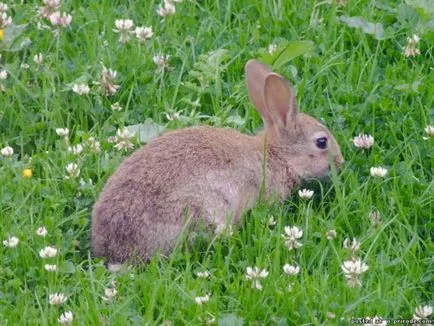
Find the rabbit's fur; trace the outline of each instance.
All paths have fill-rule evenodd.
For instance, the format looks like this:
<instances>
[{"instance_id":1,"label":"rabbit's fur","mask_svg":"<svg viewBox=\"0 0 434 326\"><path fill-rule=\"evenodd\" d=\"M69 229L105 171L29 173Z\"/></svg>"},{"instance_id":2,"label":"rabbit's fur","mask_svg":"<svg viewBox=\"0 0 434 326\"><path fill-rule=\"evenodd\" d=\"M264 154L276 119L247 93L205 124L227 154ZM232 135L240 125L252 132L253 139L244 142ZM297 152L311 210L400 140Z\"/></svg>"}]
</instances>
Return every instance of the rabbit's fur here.
<instances>
[{"instance_id":1,"label":"rabbit's fur","mask_svg":"<svg viewBox=\"0 0 434 326\"><path fill-rule=\"evenodd\" d=\"M263 190L266 196L286 197L301 179L327 176L332 161L338 166L344 161L334 138L324 126L312 117L298 112L294 94L288 82L259 61L251 60L245 65L246 79L250 98L264 120L265 130L254 136L245 135L234 130L209 127L195 127L167 133L153 140L124 161L114 175L110 177L93 210L92 219L92 249L94 255L107 258L109 263L114 264L136 259L147 260L157 251L168 254L173 248L188 214L191 221L218 227L224 225L229 217L237 224L243 211L252 207ZM317 139L325 137L328 141L327 149L319 149L316 143Z\"/></svg>"}]
</instances>

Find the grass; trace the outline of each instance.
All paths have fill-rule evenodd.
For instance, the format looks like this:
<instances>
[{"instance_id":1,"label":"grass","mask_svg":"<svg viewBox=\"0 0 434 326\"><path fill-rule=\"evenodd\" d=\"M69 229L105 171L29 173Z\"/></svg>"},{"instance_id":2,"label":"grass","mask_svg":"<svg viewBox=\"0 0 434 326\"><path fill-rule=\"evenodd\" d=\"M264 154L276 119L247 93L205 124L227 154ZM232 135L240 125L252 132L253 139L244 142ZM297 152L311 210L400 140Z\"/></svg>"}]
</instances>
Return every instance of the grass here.
<instances>
[{"instance_id":1,"label":"grass","mask_svg":"<svg viewBox=\"0 0 434 326\"><path fill-rule=\"evenodd\" d=\"M8 6L14 25L25 25L13 44L6 45L8 27L1 48L0 67L8 72L8 78L0 81L5 89L0 98L0 149L10 145L15 151L12 157L0 157L0 236L2 240L15 235L20 241L16 248L0 247L0 320L2 325L54 325L63 311L73 311L75 325L173 325L214 323L224 325L348 325L351 319L377 315L390 319L410 319L419 305L433 305L433 235L434 217L433 139L423 140L425 126L434 123L434 93L432 8L414 5L417 1L350 1L344 6L322 2L294 0L223 0L185 1L176 5L176 14L162 20L156 13L158 1L107 1L62 1L62 10L73 15L71 27L61 29L57 38L49 29L38 29L37 23L51 24L34 13L40 1L18 1ZM310 40L314 45L313 52L284 63L276 70L288 78L294 86L301 110L323 120L338 140L346 161L343 170L329 182L309 184L316 192L312 201L298 200L296 193L280 205L259 204L245 216L232 235L213 240L199 239L191 250L181 243L169 258L156 256L148 266L132 268L119 274L109 274L101 260L92 258L89 253L91 208L104 183L128 153L115 150L107 140L118 128L139 124L150 118L155 123L170 129L202 124L232 127L251 134L263 125L249 102L244 84L243 67L247 59L264 57L269 44L283 45L292 40ZM349 288L340 265L351 257L348 250L342 247L343 239L356 237L362 246L356 255L370 267L361 277L362 286ZM153 26L154 36L141 46L135 39L126 44L119 44L114 21L129 17L138 25ZM103 96L92 82L97 81L103 65L118 72L119 91L112 96ZM339 19L343 16L362 16L366 21L384 24L384 37L378 39L358 28L351 28ZM303 230L302 247L291 251L286 248L282 236L286 225L295 225ZM246 269L249 265L268 270L269 276L261 280L263 291L256 290L246 278ZM86 142L90 136L101 142L101 153L92 153L87 147L78 157L67 151L68 146ZM361 131L375 136L374 147L368 151L355 148L350 140ZM420 35L420 55L408 59L402 55L409 35ZM170 54L169 69L157 70L152 57L160 53ZM80 178L65 181L65 165L76 162L80 169ZM92 90L88 95L80 96L70 91L74 83L88 83ZM61 292L69 297L62 306L49 305L49 294ZM56 257L43 260L38 252L49 244L59 249ZM369 167L382 165L389 170L385 178L374 178L369 175ZM113 300L103 301L104 291L116 280L117 295ZM300 266L301 272L295 276L284 275L282 267L287 263ZM368 217L374 209L381 213L381 222L374 226ZM56 134L55 128L66 127L71 131L67 141ZM202 305L195 304L195 297L210 293L210 300ZM43 268L46 263L58 264L58 271L52 274ZM39 67L32 59L38 53L43 53L44 61ZM49 231L45 239L35 233L41 225ZM337 237L327 241L325 234L330 229L336 229ZM206 279L198 278L195 273L207 270L211 275ZM123 109L117 113L109 107L118 101ZM93 179L93 185L80 186L80 179ZM32 169L32 178L22 177L25 168ZM268 225L270 216L274 216L277 225Z\"/></svg>"}]
</instances>

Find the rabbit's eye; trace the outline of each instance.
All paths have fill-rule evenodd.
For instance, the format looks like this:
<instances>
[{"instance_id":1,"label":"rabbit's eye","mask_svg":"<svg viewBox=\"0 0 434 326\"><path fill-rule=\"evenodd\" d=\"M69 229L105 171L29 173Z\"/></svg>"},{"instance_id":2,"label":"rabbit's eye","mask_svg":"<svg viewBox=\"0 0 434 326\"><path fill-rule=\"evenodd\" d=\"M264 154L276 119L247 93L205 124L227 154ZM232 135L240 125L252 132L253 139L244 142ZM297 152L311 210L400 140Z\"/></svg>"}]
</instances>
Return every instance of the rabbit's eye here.
<instances>
[{"instance_id":1,"label":"rabbit's eye","mask_svg":"<svg viewBox=\"0 0 434 326\"><path fill-rule=\"evenodd\" d=\"M316 139L316 146L321 149L326 149L327 147L327 139L326 137L323 137Z\"/></svg>"}]
</instances>

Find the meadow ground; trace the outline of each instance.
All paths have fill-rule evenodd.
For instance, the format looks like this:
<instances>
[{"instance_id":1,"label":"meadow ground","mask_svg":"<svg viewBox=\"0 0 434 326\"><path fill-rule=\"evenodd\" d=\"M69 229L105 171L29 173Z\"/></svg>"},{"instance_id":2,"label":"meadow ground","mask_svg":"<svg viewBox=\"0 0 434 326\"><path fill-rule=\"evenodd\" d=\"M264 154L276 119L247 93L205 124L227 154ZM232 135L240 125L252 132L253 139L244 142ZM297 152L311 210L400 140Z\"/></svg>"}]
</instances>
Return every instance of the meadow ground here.
<instances>
[{"instance_id":1,"label":"meadow ground","mask_svg":"<svg viewBox=\"0 0 434 326\"><path fill-rule=\"evenodd\" d=\"M50 6L38 1L16 1L0 6L0 89L0 220L0 324L5 325L54 325L58 323L80 325L174 325L207 324L230 325L349 325L352 318L379 316L390 319L430 318L433 304L433 217L434 213L433 146L434 102L434 10L429 0L382 1L228 0L181 1L161 6L160 1L61 1ZM200 124L231 127L250 134L262 127L261 119L249 102L244 82L243 64L251 58L261 58L290 80L296 90L300 110L321 119L335 135L346 161L342 171L328 182L311 182L307 187L315 191L312 199L300 199L296 192L281 205L259 204L244 216L243 221L231 234L209 241L197 234L197 245L189 250L181 243L169 258L155 256L150 264L110 275L101 260L90 257L90 210L105 181L125 157L158 131ZM372 135L375 141L369 149L355 146L353 138L360 133ZM285 226L298 227L290 230L301 246L289 250ZM385 176L371 176L371 167L387 168ZM129 134L135 130L140 139Z\"/></svg>"}]
</instances>

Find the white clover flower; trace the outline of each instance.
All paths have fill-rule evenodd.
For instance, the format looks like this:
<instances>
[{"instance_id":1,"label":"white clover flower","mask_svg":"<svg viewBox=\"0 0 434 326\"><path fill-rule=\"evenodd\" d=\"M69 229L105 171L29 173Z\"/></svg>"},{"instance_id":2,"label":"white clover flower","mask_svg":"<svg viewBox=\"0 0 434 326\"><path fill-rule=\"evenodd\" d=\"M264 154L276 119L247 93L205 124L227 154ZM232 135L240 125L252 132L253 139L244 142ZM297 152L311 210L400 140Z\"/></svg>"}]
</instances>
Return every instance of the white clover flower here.
<instances>
[{"instance_id":1,"label":"white clover flower","mask_svg":"<svg viewBox=\"0 0 434 326\"><path fill-rule=\"evenodd\" d=\"M57 271L57 265L53 264L45 264L44 266L45 270L49 272L53 272Z\"/></svg>"},{"instance_id":2,"label":"white clover flower","mask_svg":"<svg viewBox=\"0 0 434 326\"><path fill-rule=\"evenodd\" d=\"M124 129L118 129L116 135L117 137L122 139L123 138L129 138L135 134L136 133L130 133L127 128L122 128Z\"/></svg>"},{"instance_id":3,"label":"white clover flower","mask_svg":"<svg viewBox=\"0 0 434 326\"><path fill-rule=\"evenodd\" d=\"M125 31L131 31L134 26L134 22L130 19L117 19L119 20L115 20L116 32Z\"/></svg>"},{"instance_id":4,"label":"white clover flower","mask_svg":"<svg viewBox=\"0 0 434 326\"><path fill-rule=\"evenodd\" d=\"M372 167L371 166L370 171L371 176L376 177L385 177L386 173L387 175L388 170L382 167Z\"/></svg>"},{"instance_id":5,"label":"white clover flower","mask_svg":"<svg viewBox=\"0 0 434 326\"><path fill-rule=\"evenodd\" d=\"M115 102L115 103L111 105L111 109L114 111L121 111L122 109L121 105L117 102Z\"/></svg>"},{"instance_id":6,"label":"white clover flower","mask_svg":"<svg viewBox=\"0 0 434 326\"><path fill-rule=\"evenodd\" d=\"M140 43L145 43L147 39L150 39L153 35L152 27L136 27L135 31L134 32L136 36Z\"/></svg>"},{"instance_id":7,"label":"white clover flower","mask_svg":"<svg viewBox=\"0 0 434 326\"><path fill-rule=\"evenodd\" d=\"M87 144L92 152L97 153L101 152L101 145L99 141L98 141L93 137L89 137L88 141L87 139Z\"/></svg>"},{"instance_id":8,"label":"white clover flower","mask_svg":"<svg viewBox=\"0 0 434 326\"><path fill-rule=\"evenodd\" d=\"M47 228L46 230L45 226L41 226L43 227L39 227L36 231L36 233L38 236L45 237L48 233Z\"/></svg>"},{"instance_id":9,"label":"white clover flower","mask_svg":"<svg viewBox=\"0 0 434 326\"><path fill-rule=\"evenodd\" d=\"M252 279L259 278L266 278L268 275L269 274L267 270L266 269L262 269L262 270L257 267L251 268L252 267L247 267L246 270L246 278L250 280Z\"/></svg>"},{"instance_id":10,"label":"white clover flower","mask_svg":"<svg viewBox=\"0 0 434 326\"><path fill-rule=\"evenodd\" d=\"M107 139L108 142L112 144L116 143L117 141L117 137L115 136L109 136Z\"/></svg>"},{"instance_id":11,"label":"white clover flower","mask_svg":"<svg viewBox=\"0 0 434 326\"><path fill-rule=\"evenodd\" d=\"M120 87L120 85L115 84L115 80L117 76L117 72L111 69L107 69L107 68L103 66L103 69L100 75L100 79L99 82L95 82L96 85L99 85L99 88L100 92L107 96L112 95L113 95L117 92Z\"/></svg>"},{"instance_id":12,"label":"white clover flower","mask_svg":"<svg viewBox=\"0 0 434 326\"><path fill-rule=\"evenodd\" d=\"M349 238L346 238L343 243L343 248L349 250L354 254L358 251L360 250L360 244L355 237L354 239L353 237L351 244Z\"/></svg>"},{"instance_id":13,"label":"white clover flower","mask_svg":"<svg viewBox=\"0 0 434 326\"><path fill-rule=\"evenodd\" d=\"M11 248L16 248L19 243L19 239L17 237L13 236L3 241L3 245L6 247Z\"/></svg>"},{"instance_id":14,"label":"white clover flower","mask_svg":"<svg viewBox=\"0 0 434 326\"><path fill-rule=\"evenodd\" d=\"M65 294L61 293L55 293L49 295L49 303L52 305L60 305L66 302L67 301L67 297Z\"/></svg>"},{"instance_id":15,"label":"white clover flower","mask_svg":"<svg viewBox=\"0 0 434 326\"><path fill-rule=\"evenodd\" d=\"M419 55L420 55L420 51L419 48L418 48L413 45L407 44L407 45L404 50L404 56L407 57L413 57Z\"/></svg>"},{"instance_id":16,"label":"white clover flower","mask_svg":"<svg viewBox=\"0 0 434 326\"><path fill-rule=\"evenodd\" d=\"M349 287L354 287L362 285L359 279L359 275L360 275L368 270L368 266L359 259L354 260L344 261L344 262L341 267L344 273L347 280L347 283Z\"/></svg>"},{"instance_id":17,"label":"white clover flower","mask_svg":"<svg viewBox=\"0 0 434 326\"><path fill-rule=\"evenodd\" d=\"M298 248L302 246L302 244L296 240L300 239L303 235L303 231L297 227L296 226L290 227L292 226L285 226L284 231L285 229L285 234L282 234L282 236L285 240L285 244L288 248L290 250Z\"/></svg>"},{"instance_id":18,"label":"white clover flower","mask_svg":"<svg viewBox=\"0 0 434 326\"><path fill-rule=\"evenodd\" d=\"M327 240L333 240L337 235L337 233L335 229L330 229L332 230L328 230L326 233L326 236Z\"/></svg>"},{"instance_id":19,"label":"white clover flower","mask_svg":"<svg viewBox=\"0 0 434 326\"><path fill-rule=\"evenodd\" d=\"M427 305L423 306L421 306L423 305L419 306L415 309L415 313L413 316L413 318L418 320L422 319L426 319L433 314L433 307Z\"/></svg>"},{"instance_id":20,"label":"white clover flower","mask_svg":"<svg viewBox=\"0 0 434 326\"><path fill-rule=\"evenodd\" d=\"M77 144L77 145L71 147L70 145L68 148L68 152L69 152L75 155L80 155L82 152L84 148L83 147L81 144Z\"/></svg>"},{"instance_id":21,"label":"white clover flower","mask_svg":"<svg viewBox=\"0 0 434 326\"><path fill-rule=\"evenodd\" d=\"M271 56L277 49L277 45L275 44L270 44L267 49L267 51Z\"/></svg>"},{"instance_id":22,"label":"white clover flower","mask_svg":"<svg viewBox=\"0 0 434 326\"><path fill-rule=\"evenodd\" d=\"M9 157L13 155L14 153L14 151L12 147L8 146L5 147L0 150L1 155L3 155L5 157Z\"/></svg>"},{"instance_id":23,"label":"white clover flower","mask_svg":"<svg viewBox=\"0 0 434 326\"><path fill-rule=\"evenodd\" d=\"M56 128L56 130L55 130L57 135L63 137L68 137L69 133L69 129L67 128Z\"/></svg>"},{"instance_id":24,"label":"white clover flower","mask_svg":"<svg viewBox=\"0 0 434 326\"><path fill-rule=\"evenodd\" d=\"M131 142L130 138L131 138L136 134L134 133L129 133L128 129L124 128L123 129L119 129L117 130L116 139L116 145L113 147L119 150L123 150L133 149L135 145Z\"/></svg>"},{"instance_id":25,"label":"white clover flower","mask_svg":"<svg viewBox=\"0 0 434 326\"><path fill-rule=\"evenodd\" d=\"M434 125L429 125L424 128L426 129L424 129L427 135L427 137L423 137L424 140L428 140L429 138L433 138L434 136Z\"/></svg>"},{"instance_id":26,"label":"white clover flower","mask_svg":"<svg viewBox=\"0 0 434 326\"><path fill-rule=\"evenodd\" d=\"M367 271L369 267L359 259L355 260L351 260L345 261L341 267L344 273L347 274L355 274L359 275Z\"/></svg>"},{"instance_id":27,"label":"white clover flower","mask_svg":"<svg viewBox=\"0 0 434 326\"><path fill-rule=\"evenodd\" d=\"M199 278L207 278L211 275L210 274L208 271L205 271L201 272L196 272L196 276Z\"/></svg>"},{"instance_id":28,"label":"white clover flower","mask_svg":"<svg viewBox=\"0 0 434 326\"><path fill-rule=\"evenodd\" d=\"M277 222L274 217L274 216L271 215L268 220L267 223L269 226L273 226L277 224Z\"/></svg>"},{"instance_id":29,"label":"white clover flower","mask_svg":"<svg viewBox=\"0 0 434 326\"><path fill-rule=\"evenodd\" d=\"M195 300L196 304L201 305L209 301L210 297L210 295L208 294L204 295L206 296L200 297L195 297Z\"/></svg>"},{"instance_id":30,"label":"white clover flower","mask_svg":"<svg viewBox=\"0 0 434 326\"><path fill-rule=\"evenodd\" d=\"M181 115L181 112L175 112L173 113L165 113L165 115L168 121L180 120L179 119Z\"/></svg>"},{"instance_id":31,"label":"white clover flower","mask_svg":"<svg viewBox=\"0 0 434 326\"><path fill-rule=\"evenodd\" d=\"M49 18L51 14L52 14L59 10L60 6L60 0L43 0L43 2L44 6L39 8L39 13L42 18Z\"/></svg>"},{"instance_id":32,"label":"white clover flower","mask_svg":"<svg viewBox=\"0 0 434 326\"><path fill-rule=\"evenodd\" d=\"M258 290L262 290L262 286L260 282L261 277L262 278L266 278L268 275L268 271L265 269L262 270L257 267L251 268L252 267L247 267L246 272L246 279L253 281L252 282L252 287L258 289Z\"/></svg>"},{"instance_id":33,"label":"white clover flower","mask_svg":"<svg viewBox=\"0 0 434 326\"><path fill-rule=\"evenodd\" d=\"M361 148L368 149L373 146L374 142L374 137L370 135L366 134L359 134L359 135L353 138L353 143L355 147Z\"/></svg>"},{"instance_id":34,"label":"white clover flower","mask_svg":"<svg viewBox=\"0 0 434 326\"><path fill-rule=\"evenodd\" d=\"M119 19L115 21L115 24L116 28L112 30L120 35L119 42L122 43L126 43L131 39L131 35L135 32L132 30L134 26L134 22L130 19Z\"/></svg>"},{"instance_id":35,"label":"white clover flower","mask_svg":"<svg viewBox=\"0 0 434 326\"><path fill-rule=\"evenodd\" d=\"M404 56L407 57L413 57L419 55L420 55L420 49L412 45L408 44L404 50Z\"/></svg>"},{"instance_id":36,"label":"white clover flower","mask_svg":"<svg viewBox=\"0 0 434 326\"><path fill-rule=\"evenodd\" d=\"M51 23L53 26L62 27L66 27L70 25L72 20L72 16L71 15L64 12L62 12L56 11L49 16L49 19Z\"/></svg>"},{"instance_id":37,"label":"white clover flower","mask_svg":"<svg viewBox=\"0 0 434 326\"><path fill-rule=\"evenodd\" d=\"M407 45L404 50L404 56L407 57L411 57L416 56L420 54L420 52L419 48L417 48L418 43L420 42L420 38L418 35L414 34L413 36L407 38Z\"/></svg>"},{"instance_id":38,"label":"white clover flower","mask_svg":"<svg viewBox=\"0 0 434 326\"><path fill-rule=\"evenodd\" d=\"M0 13L2 13L7 12L8 8L8 5L4 3L0 2Z\"/></svg>"},{"instance_id":39,"label":"white clover flower","mask_svg":"<svg viewBox=\"0 0 434 326\"><path fill-rule=\"evenodd\" d=\"M87 182L85 180L81 178L79 181L80 187L81 188L91 187L93 186L93 182L91 178L89 178Z\"/></svg>"},{"instance_id":40,"label":"white clover flower","mask_svg":"<svg viewBox=\"0 0 434 326\"><path fill-rule=\"evenodd\" d=\"M1 70L0 73L0 80L6 80L8 77L8 72L5 70Z\"/></svg>"},{"instance_id":41,"label":"white clover flower","mask_svg":"<svg viewBox=\"0 0 434 326\"><path fill-rule=\"evenodd\" d=\"M39 256L44 259L51 258L55 257L57 254L58 249L52 246L47 246L39 251Z\"/></svg>"},{"instance_id":42,"label":"white clover flower","mask_svg":"<svg viewBox=\"0 0 434 326\"><path fill-rule=\"evenodd\" d=\"M160 54L153 56L153 60L154 64L156 64L159 70L163 70L169 68L168 61L170 59L170 55Z\"/></svg>"},{"instance_id":43,"label":"white clover flower","mask_svg":"<svg viewBox=\"0 0 434 326\"><path fill-rule=\"evenodd\" d=\"M374 210L369 213L369 219L371 223L372 226L374 226L378 225L382 223L381 214L379 211L375 210Z\"/></svg>"},{"instance_id":44,"label":"white clover flower","mask_svg":"<svg viewBox=\"0 0 434 326\"><path fill-rule=\"evenodd\" d=\"M0 15L0 29L3 29L8 26L12 24L12 18L8 16L6 12L1 12Z\"/></svg>"},{"instance_id":45,"label":"white clover flower","mask_svg":"<svg viewBox=\"0 0 434 326\"><path fill-rule=\"evenodd\" d=\"M63 313L62 313L58 319L58 322L63 325L67 325L71 324L74 318L73 317L73 313L71 311L67 311Z\"/></svg>"},{"instance_id":46,"label":"white clover flower","mask_svg":"<svg viewBox=\"0 0 434 326\"><path fill-rule=\"evenodd\" d=\"M78 196L82 196L82 191L85 192L90 191L93 187L93 182L91 178L89 178L87 182L82 178L80 178L79 183L80 186L79 187Z\"/></svg>"},{"instance_id":47,"label":"white clover flower","mask_svg":"<svg viewBox=\"0 0 434 326\"><path fill-rule=\"evenodd\" d=\"M158 15L159 15L164 18L167 16L169 16L175 14L176 10L175 5L170 1L165 0L159 7L157 10Z\"/></svg>"},{"instance_id":48,"label":"white clover flower","mask_svg":"<svg viewBox=\"0 0 434 326\"><path fill-rule=\"evenodd\" d=\"M85 95L89 94L90 90L89 86L85 84L74 84L72 88L72 91L79 95Z\"/></svg>"},{"instance_id":49,"label":"white clover flower","mask_svg":"<svg viewBox=\"0 0 434 326\"><path fill-rule=\"evenodd\" d=\"M116 32L125 31L131 31L134 26L134 22L130 19L117 19L119 20L115 20Z\"/></svg>"},{"instance_id":50,"label":"white clover flower","mask_svg":"<svg viewBox=\"0 0 434 326\"><path fill-rule=\"evenodd\" d=\"M41 65L43 62L43 57L42 53L40 53L36 54L33 58L33 60L37 65Z\"/></svg>"},{"instance_id":51,"label":"white clover flower","mask_svg":"<svg viewBox=\"0 0 434 326\"><path fill-rule=\"evenodd\" d=\"M80 169L79 169L77 164L75 163L69 163L65 168L67 172L69 175L64 177L67 179L72 179L78 177L80 172Z\"/></svg>"},{"instance_id":52,"label":"white clover flower","mask_svg":"<svg viewBox=\"0 0 434 326\"><path fill-rule=\"evenodd\" d=\"M104 296L102 298L103 300L108 301L109 301L115 298L117 294L117 291L114 283L113 282L112 287L109 287L104 290Z\"/></svg>"},{"instance_id":53,"label":"white clover flower","mask_svg":"<svg viewBox=\"0 0 434 326\"><path fill-rule=\"evenodd\" d=\"M27 68L28 70L30 66L26 63L21 63L20 67L23 69L27 70Z\"/></svg>"},{"instance_id":54,"label":"white clover flower","mask_svg":"<svg viewBox=\"0 0 434 326\"><path fill-rule=\"evenodd\" d=\"M337 316L332 312L327 312L327 318L332 319L333 319Z\"/></svg>"},{"instance_id":55,"label":"white clover flower","mask_svg":"<svg viewBox=\"0 0 434 326\"><path fill-rule=\"evenodd\" d=\"M313 190L303 189L304 190L300 190L299 189L298 194L301 199L311 199L314 193L314 191Z\"/></svg>"},{"instance_id":56,"label":"white clover flower","mask_svg":"<svg viewBox=\"0 0 434 326\"><path fill-rule=\"evenodd\" d=\"M408 38L409 41L415 44L419 43L420 41L420 37L418 35L414 34L411 38Z\"/></svg>"},{"instance_id":57,"label":"white clover flower","mask_svg":"<svg viewBox=\"0 0 434 326\"><path fill-rule=\"evenodd\" d=\"M287 264L286 263L283 267L283 270L286 274L291 275L296 275L300 272L300 268L299 266L295 266Z\"/></svg>"}]
</instances>

